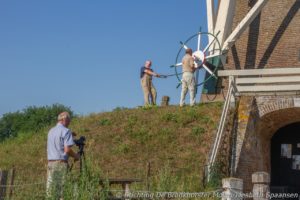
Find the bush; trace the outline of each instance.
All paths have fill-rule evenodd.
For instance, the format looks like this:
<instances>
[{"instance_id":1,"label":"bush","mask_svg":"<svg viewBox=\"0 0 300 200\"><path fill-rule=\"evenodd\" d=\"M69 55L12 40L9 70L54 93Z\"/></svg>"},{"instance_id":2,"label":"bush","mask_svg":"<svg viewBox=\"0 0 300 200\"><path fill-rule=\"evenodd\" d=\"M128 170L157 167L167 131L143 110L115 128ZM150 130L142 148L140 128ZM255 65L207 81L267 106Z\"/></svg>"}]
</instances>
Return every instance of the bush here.
<instances>
[{"instance_id":1,"label":"bush","mask_svg":"<svg viewBox=\"0 0 300 200\"><path fill-rule=\"evenodd\" d=\"M22 111L18 111L13 113L8 113L4 114L0 121L0 141L3 141L8 138L17 136L21 132L36 132L42 128L50 125L56 122L58 114L64 111L68 111L72 117L74 113L67 107L63 105L59 104L54 104L51 106L45 106L41 107L31 106L27 108Z\"/></svg>"}]
</instances>

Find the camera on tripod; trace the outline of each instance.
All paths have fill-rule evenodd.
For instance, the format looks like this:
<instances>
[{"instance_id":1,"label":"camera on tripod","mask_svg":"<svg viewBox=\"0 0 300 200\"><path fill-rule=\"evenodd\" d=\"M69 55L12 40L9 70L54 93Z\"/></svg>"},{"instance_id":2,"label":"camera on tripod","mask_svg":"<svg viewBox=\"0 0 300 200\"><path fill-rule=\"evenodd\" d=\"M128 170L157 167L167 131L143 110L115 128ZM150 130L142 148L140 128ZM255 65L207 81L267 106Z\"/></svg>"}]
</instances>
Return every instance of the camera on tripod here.
<instances>
[{"instance_id":1,"label":"camera on tripod","mask_svg":"<svg viewBox=\"0 0 300 200\"><path fill-rule=\"evenodd\" d=\"M86 139L85 136L80 136L80 138L78 139L73 139L74 142L77 147L78 145L79 150L78 154L80 155L80 160L79 158L80 164L80 173L82 170L83 161L81 160L85 160L84 149ZM71 171L73 167L73 163L71 167L70 166L70 171Z\"/></svg>"},{"instance_id":2,"label":"camera on tripod","mask_svg":"<svg viewBox=\"0 0 300 200\"><path fill-rule=\"evenodd\" d=\"M80 136L80 138L78 139L74 139L74 141L75 145L79 147L80 149L80 147L85 145L85 140L86 140L85 136Z\"/></svg>"},{"instance_id":3,"label":"camera on tripod","mask_svg":"<svg viewBox=\"0 0 300 200\"><path fill-rule=\"evenodd\" d=\"M78 139L74 139L74 142L77 147L78 145L79 150L79 154L82 155L84 153L84 149L85 141L86 140L85 136L80 136L80 138Z\"/></svg>"}]
</instances>

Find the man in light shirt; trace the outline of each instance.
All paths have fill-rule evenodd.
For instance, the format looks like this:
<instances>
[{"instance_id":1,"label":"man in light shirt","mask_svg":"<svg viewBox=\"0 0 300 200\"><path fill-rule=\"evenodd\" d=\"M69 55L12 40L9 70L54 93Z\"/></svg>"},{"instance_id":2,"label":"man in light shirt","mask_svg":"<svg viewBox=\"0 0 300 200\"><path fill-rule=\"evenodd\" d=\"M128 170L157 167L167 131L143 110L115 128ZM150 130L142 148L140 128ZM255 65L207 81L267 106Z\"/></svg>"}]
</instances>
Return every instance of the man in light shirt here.
<instances>
[{"instance_id":1,"label":"man in light shirt","mask_svg":"<svg viewBox=\"0 0 300 200\"><path fill-rule=\"evenodd\" d=\"M50 130L48 134L47 147L47 157L48 161L47 178L47 196L52 198L59 199L63 199L63 186L65 175L68 169L68 160L69 156L73 157L75 161L79 160L80 155L74 152L71 148L74 144L73 137L72 133L68 127L71 121L70 114L67 112L63 112L58 115L58 121L57 125Z\"/></svg>"},{"instance_id":2,"label":"man in light shirt","mask_svg":"<svg viewBox=\"0 0 300 200\"><path fill-rule=\"evenodd\" d=\"M195 69L194 59L192 56L192 49L188 48L187 50L186 48L186 53L182 60L182 68L183 72L182 79L182 88L180 101L180 105L181 107L185 105L185 99L187 92L188 89L190 93L190 105L193 106L195 105L195 85L194 72L196 68Z\"/></svg>"}]
</instances>

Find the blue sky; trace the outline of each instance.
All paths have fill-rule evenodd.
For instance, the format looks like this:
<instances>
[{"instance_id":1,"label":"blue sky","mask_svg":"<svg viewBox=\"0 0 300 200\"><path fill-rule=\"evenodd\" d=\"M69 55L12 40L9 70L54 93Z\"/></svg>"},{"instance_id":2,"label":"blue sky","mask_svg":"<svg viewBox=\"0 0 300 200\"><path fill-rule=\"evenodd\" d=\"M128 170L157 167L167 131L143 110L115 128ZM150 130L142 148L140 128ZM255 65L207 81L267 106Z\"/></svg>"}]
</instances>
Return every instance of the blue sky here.
<instances>
[{"instance_id":1,"label":"blue sky","mask_svg":"<svg viewBox=\"0 0 300 200\"><path fill-rule=\"evenodd\" d=\"M171 74L175 71L168 67L175 63L176 55L180 47L179 41L183 41L198 31L200 26L204 32L206 28L206 21L205 0L89 0L85 1L75 0L25 0L0 0L0 114L21 110L29 106L41 106L59 103L68 106L78 114L85 114L109 111L117 107L124 107L133 108L143 104L143 96L140 84L139 71L145 60L150 58L153 62L153 69L157 72L163 74ZM167 94L171 99L171 104L179 104L180 88L176 89L178 81L174 76L167 79L155 79L154 84L158 93L158 103L162 96ZM198 93L196 102L199 102L200 94Z\"/></svg>"}]
</instances>

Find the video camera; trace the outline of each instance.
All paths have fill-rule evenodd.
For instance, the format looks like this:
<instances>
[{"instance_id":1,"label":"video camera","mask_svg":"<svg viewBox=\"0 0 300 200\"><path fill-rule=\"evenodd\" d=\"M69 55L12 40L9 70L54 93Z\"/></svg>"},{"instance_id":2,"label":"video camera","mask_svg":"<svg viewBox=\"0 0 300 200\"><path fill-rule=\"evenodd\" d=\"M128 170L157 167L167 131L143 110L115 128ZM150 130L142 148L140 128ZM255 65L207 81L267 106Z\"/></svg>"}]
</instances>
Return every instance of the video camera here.
<instances>
[{"instance_id":1,"label":"video camera","mask_svg":"<svg viewBox=\"0 0 300 200\"><path fill-rule=\"evenodd\" d=\"M79 146L84 146L85 144L85 140L86 140L85 136L80 136L80 138L78 139L74 139L74 142L76 146L81 147Z\"/></svg>"},{"instance_id":2,"label":"video camera","mask_svg":"<svg viewBox=\"0 0 300 200\"><path fill-rule=\"evenodd\" d=\"M86 139L85 136L80 136L80 138L78 139L74 139L74 142L77 147L78 145L79 150L79 154L82 155L84 154L84 150L85 142Z\"/></svg>"},{"instance_id":3,"label":"video camera","mask_svg":"<svg viewBox=\"0 0 300 200\"><path fill-rule=\"evenodd\" d=\"M80 138L78 139L73 139L74 142L77 147L78 145L79 150L78 154L80 154L80 160L79 158L80 164L80 173L82 170L82 159L85 160L84 150L85 142L86 139L85 136L80 136ZM71 172L74 163L73 163L71 167L70 166L70 170ZM72 135L75 136L76 136L76 134Z\"/></svg>"}]
</instances>

